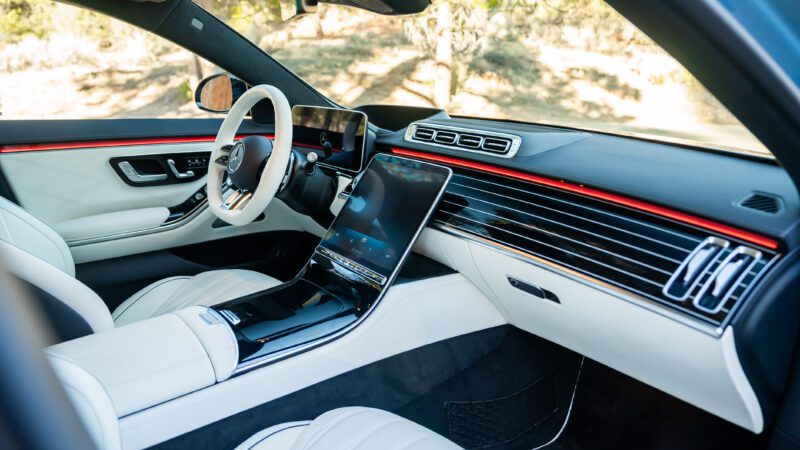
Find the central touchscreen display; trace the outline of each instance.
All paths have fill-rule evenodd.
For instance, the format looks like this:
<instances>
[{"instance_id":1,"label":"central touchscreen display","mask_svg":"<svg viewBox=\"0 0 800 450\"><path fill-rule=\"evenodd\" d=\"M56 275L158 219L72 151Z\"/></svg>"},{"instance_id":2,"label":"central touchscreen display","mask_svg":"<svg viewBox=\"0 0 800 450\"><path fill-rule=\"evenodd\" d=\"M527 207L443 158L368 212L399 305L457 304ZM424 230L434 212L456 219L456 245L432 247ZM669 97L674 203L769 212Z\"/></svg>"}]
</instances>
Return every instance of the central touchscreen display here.
<instances>
[{"instance_id":1,"label":"central touchscreen display","mask_svg":"<svg viewBox=\"0 0 800 450\"><path fill-rule=\"evenodd\" d=\"M295 105L292 110L293 126L293 143L298 146L312 149L319 157L320 164L337 169L355 172L362 170L367 124L367 118L364 113L356 111L313 106Z\"/></svg>"},{"instance_id":2,"label":"central touchscreen display","mask_svg":"<svg viewBox=\"0 0 800 450\"><path fill-rule=\"evenodd\" d=\"M333 224L324 237L321 246L387 277L391 274L400 263L403 256L439 199L452 172L449 168L419 161L386 155L377 155L368 166Z\"/></svg>"}]
</instances>

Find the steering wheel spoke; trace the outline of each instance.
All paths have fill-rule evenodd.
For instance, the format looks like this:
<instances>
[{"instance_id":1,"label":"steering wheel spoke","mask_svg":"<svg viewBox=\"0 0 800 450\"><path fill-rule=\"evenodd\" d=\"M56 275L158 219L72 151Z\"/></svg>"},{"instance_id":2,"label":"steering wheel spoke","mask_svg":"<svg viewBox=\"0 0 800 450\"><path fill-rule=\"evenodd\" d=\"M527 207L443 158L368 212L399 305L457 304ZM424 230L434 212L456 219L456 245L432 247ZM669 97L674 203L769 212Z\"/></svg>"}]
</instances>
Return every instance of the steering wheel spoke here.
<instances>
[{"instance_id":1,"label":"steering wheel spoke","mask_svg":"<svg viewBox=\"0 0 800 450\"><path fill-rule=\"evenodd\" d=\"M222 204L221 208L225 210L240 210L246 206L246 205L253 196L253 192L246 190L242 189L238 189L233 192Z\"/></svg>"}]
</instances>

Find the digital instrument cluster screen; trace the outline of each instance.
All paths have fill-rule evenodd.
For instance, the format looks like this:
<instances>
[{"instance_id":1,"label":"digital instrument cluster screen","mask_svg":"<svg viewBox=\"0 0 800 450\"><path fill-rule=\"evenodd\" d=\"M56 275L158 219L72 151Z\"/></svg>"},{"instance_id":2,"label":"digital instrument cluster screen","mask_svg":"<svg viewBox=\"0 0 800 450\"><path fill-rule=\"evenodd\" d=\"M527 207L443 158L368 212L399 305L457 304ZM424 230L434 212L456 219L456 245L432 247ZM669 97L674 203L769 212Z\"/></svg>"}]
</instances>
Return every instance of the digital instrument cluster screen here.
<instances>
[{"instance_id":1,"label":"digital instrument cluster screen","mask_svg":"<svg viewBox=\"0 0 800 450\"><path fill-rule=\"evenodd\" d=\"M356 111L321 107L296 105L292 108L293 130L293 145L309 149L319 155L319 164L337 169L354 172L358 172L362 169L365 149L365 139L367 127L367 117L364 113Z\"/></svg>"},{"instance_id":2,"label":"digital instrument cluster screen","mask_svg":"<svg viewBox=\"0 0 800 450\"><path fill-rule=\"evenodd\" d=\"M352 193L323 239L321 246L388 277L400 263L403 256L439 199L452 172L449 168L424 162L380 154L373 159L355 186Z\"/></svg>"}]
</instances>

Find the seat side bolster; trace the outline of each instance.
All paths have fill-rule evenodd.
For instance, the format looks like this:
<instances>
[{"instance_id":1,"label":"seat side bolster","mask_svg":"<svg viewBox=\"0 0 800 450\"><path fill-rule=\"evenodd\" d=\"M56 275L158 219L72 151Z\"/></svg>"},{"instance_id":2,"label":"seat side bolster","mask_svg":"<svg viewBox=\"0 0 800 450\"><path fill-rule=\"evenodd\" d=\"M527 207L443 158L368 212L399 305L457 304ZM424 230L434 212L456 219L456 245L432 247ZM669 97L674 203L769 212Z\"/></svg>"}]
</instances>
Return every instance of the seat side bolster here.
<instances>
[{"instance_id":1,"label":"seat side bolster","mask_svg":"<svg viewBox=\"0 0 800 450\"><path fill-rule=\"evenodd\" d=\"M94 333L113 329L114 325L107 307L97 294L78 280L45 261L5 241L0 240L0 255L4 260L9 272L46 292L65 304L84 318Z\"/></svg>"}]
</instances>

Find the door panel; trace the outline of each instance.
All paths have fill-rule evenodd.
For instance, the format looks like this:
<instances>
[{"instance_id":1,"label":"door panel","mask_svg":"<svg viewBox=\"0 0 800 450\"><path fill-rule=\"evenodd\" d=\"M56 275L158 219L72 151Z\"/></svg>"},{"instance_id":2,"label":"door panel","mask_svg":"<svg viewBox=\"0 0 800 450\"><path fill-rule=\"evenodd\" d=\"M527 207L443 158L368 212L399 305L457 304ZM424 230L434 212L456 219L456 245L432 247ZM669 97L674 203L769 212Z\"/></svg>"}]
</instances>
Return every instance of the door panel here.
<instances>
[{"instance_id":1,"label":"door panel","mask_svg":"<svg viewBox=\"0 0 800 450\"><path fill-rule=\"evenodd\" d=\"M196 153L207 150L210 144L206 143L143 145L9 153L0 155L0 162L3 166L6 176L22 207L58 231L61 224L72 220L105 214L154 207L168 207L179 204L187 199L204 185L205 177L186 183L141 187L130 186L117 174L110 162L113 158L127 158L148 155ZM117 229L119 225L109 222L110 229Z\"/></svg>"},{"instance_id":2,"label":"door panel","mask_svg":"<svg viewBox=\"0 0 800 450\"><path fill-rule=\"evenodd\" d=\"M6 180L20 205L56 230L66 239L78 264L260 232L282 230L306 231L319 236L325 231L309 218L298 214L277 199L268 208L264 218L244 227L215 227L216 217L208 210L204 191L206 180L204 169L190 168L187 163L209 153L213 135L165 137L135 137L123 132L124 139L110 139L103 124L116 121L75 121L76 127L88 141L59 143L46 135L42 144L32 144L28 138L25 144L0 143L0 161ZM144 175L160 173L167 176L166 182L137 184L129 179L118 165L123 161L129 161L137 172ZM249 133L271 135L271 129L247 123L241 128ZM180 175L194 169L194 175L184 178L173 173L169 163L170 159L176 162L175 171ZM91 139L93 131L104 134L105 139L101 141ZM195 120L169 121L176 126L183 122L190 124ZM6 129L6 123L0 122L0 130ZM95 126L87 128L87 122Z\"/></svg>"}]
</instances>

